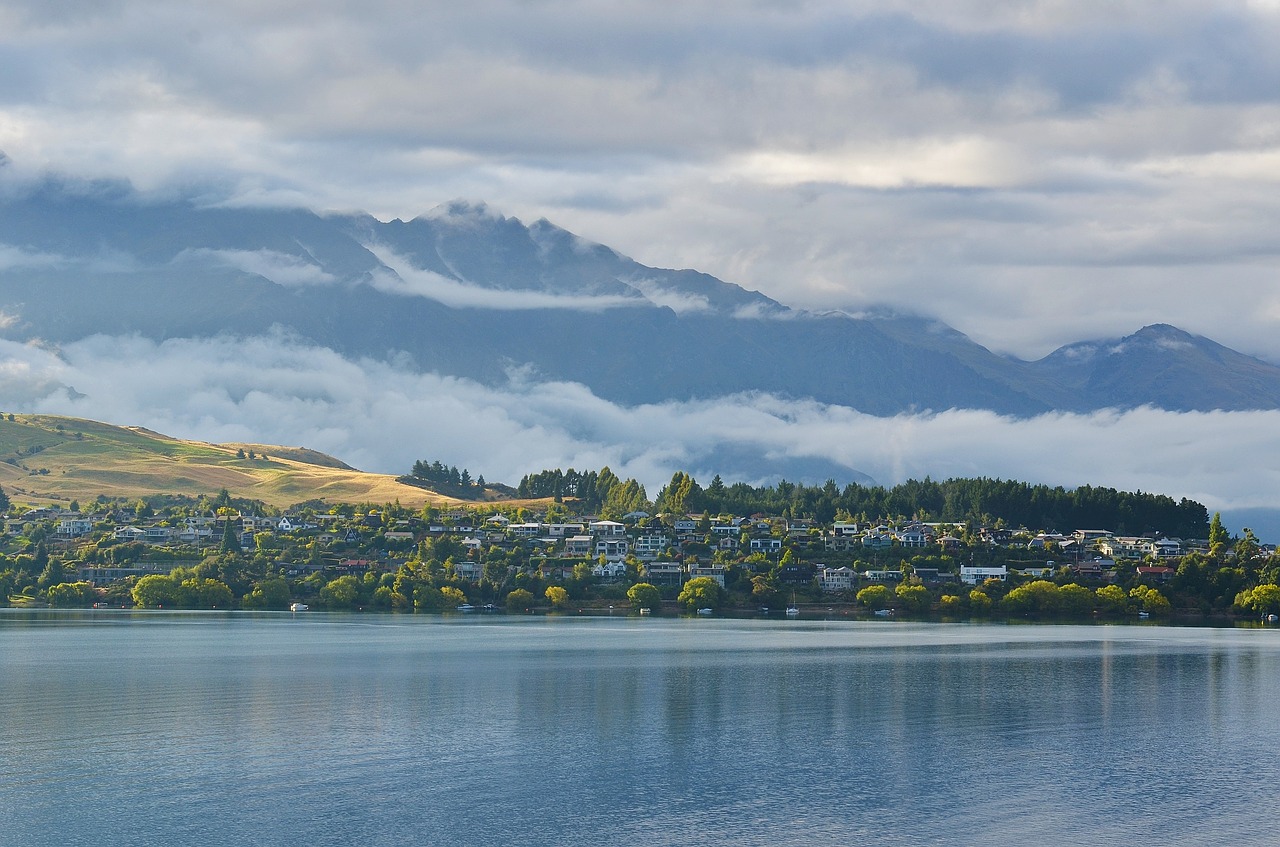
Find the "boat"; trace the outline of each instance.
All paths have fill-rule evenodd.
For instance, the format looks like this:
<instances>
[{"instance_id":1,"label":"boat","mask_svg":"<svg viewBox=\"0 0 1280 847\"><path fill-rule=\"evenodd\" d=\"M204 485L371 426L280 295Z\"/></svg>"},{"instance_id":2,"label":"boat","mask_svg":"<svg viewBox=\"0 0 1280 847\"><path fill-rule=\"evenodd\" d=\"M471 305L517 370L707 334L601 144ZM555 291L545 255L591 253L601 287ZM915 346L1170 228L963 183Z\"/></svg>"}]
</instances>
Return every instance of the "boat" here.
<instances>
[{"instance_id":1,"label":"boat","mask_svg":"<svg viewBox=\"0 0 1280 847\"><path fill-rule=\"evenodd\" d=\"M463 603L456 607L457 611L464 613L474 611L475 607L468 603Z\"/></svg>"},{"instance_id":2,"label":"boat","mask_svg":"<svg viewBox=\"0 0 1280 847\"><path fill-rule=\"evenodd\" d=\"M289 608L291 612L298 612L305 611L309 610L309 605L299 602L293 602Z\"/></svg>"},{"instance_id":3,"label":"boat","mask_svg":"<svg viewBox=\"0 0 1280 847\"><path fill-rule=\"evenodd\" d=\"M794 592L792 602L792 603L785 608L785 616L795 617L799 615L799 610L796 604Z\"/></svg>"},{"instance_id":4,"label":"boat","mask_svg":"<svg viewBox=\"0 0 1280 847\"><path fill-rule=\"evenodd\" d=\"M1264 622L1270 624L1274 624L1280 621L1280 616L1273 614L1268 614L1264 616Z\"/></svg>"},{"instance_id":5,"label":"boat","mask_svg":"<svg viewBox=\"0 0 1280 847\"><path fill-rule=\"evenodd\" d=\"M1139 619L1147 619L1150 617L1150 613L1146 611L1140 611L1138 614Z\"/></svg>"},{"instance_id":6,"label":"boat","mask_svg":"<svg viewBox=\"0 0 1280 847\"><path fill-rule=\"evenodd\" d=\"M880 617L893 617L893 609L880 609L874 611L874 615Z\"/></svg>"},{"instance_id":7,"label":"boat","mask_svg":"<svg viewBox=\"0 0 1280 847\"><path fill-rule=\"evenodd\" d=\"M709 607L704 607L696 609L696 614L704 616L709 616L713 614L713 609Z\"/></svg>"},{"instance_id":8,"label":"boat","mask_svg":"<svg viewBox=\"0 0 1280 847\"><path fill-rule=\"evenodd\" d=\"M651 609L647 607L641 607L639 610L639 615L643 616L647 616L651 614Z\"/></svg>"}]
</instances>

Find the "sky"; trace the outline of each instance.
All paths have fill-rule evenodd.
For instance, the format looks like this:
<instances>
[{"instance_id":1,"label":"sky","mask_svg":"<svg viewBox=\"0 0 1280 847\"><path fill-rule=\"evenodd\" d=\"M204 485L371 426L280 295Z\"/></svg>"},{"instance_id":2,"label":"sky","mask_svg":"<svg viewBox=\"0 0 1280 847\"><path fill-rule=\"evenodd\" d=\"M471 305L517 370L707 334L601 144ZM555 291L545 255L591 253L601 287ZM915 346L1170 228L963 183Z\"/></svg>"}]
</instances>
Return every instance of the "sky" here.
<instances>
[{"instance_id":1,"label":"sky","mask_svg":"<svg viewBox=\"0 0 1280 847\"><path fill-rule=\"evenodd\" d=\"M481 202L528 222L543 217L652 266L700 269L798 308L856 311L883 306L938 318L998 352L1035 359L1068 342L1121 336L1163 321L1280 364L1280 1L896 0L599 3L582 0L475 0L464 5L403 0L224 0L214 3L137 0L0 0L0 143L10 174L121 178L155 196L197 196L223 203L297 205L410 219L456 197ZM621 411L573 386L516 385L504 393L418 373L460 415L485 416L489 447L520 435L522 456L496 459L487 477L550 466L620 464L653 481L747 420L741 443L801 454L821 436L864 448L828 447L825 456L890 483L910 474L984 473L1163 490L1235 507L1280 506L1275 476L1243 452L1277 455L1272 413L1180 416L1154 411L1013 421L969 411L906 419L870 419L842 408L813 406L788 417L759 396ZM67 379L99 406L59 394L44 406L208 439L300 442L381 471L407 458L358 439L339 413L413 402L399 391L357 386L395 364L325 360L354 381L321 401L293 389L221 396L210 364L208 390L179 409L131 388L122 341L69 348L57 362L34 350L10 351L4 390ZM477 430L438 419L430 432L442 460L478 458ZM296 357L289 339L267 339L257 373ZM159 386L188 349L147 350ZM705 445L689 434L688 421L704 424Z\"/></svg>"},{"instance_id":2,"label":"sky","mask_svg":"<svg viewBox=\"0 0 1280 847\"><path fill-rule=\"evenodd\" d=\"M485 0L456 4L393 0L227 0L217 3L134 0L0 0L0 146L17 169L127 178L146 191L187 192L213 186L242 202L295 203L409 219L453 198L480 200L527 221L543 217L652 266L697 268L800 308L852 310L884 305L938 317L995 350L1034 359L1067 342L1126 335L1149 323L1169 323L1280 362L1280 238L1280 49L1280 2L1123 2L956 0L599 3L574 0Z\"/></svg>"}]
</instances>

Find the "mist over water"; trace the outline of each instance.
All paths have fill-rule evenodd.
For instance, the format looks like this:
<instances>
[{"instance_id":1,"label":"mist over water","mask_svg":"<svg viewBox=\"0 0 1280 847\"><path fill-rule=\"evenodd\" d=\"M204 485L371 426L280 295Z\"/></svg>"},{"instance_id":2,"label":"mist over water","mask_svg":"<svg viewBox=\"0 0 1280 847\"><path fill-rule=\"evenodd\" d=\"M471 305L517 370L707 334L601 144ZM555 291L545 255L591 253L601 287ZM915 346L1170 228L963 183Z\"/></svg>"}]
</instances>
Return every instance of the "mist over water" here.
<instances>
[{"instance_id":1,"label":"mist over water","mask_svg":"<svg viewBox=\"0 0 1280 847\"><path fill-rule=\"evenodd\" d=\"M1280 690L1280 633L1268 630L1004 626L648 619L434 618L384 616L208 614L10 614L0 615L0 706L7 742L0 756L0 808L13 844L564 844L788 844L854 841L875 844L1263 844L1280 805L1274 790L1280 730L1268 716Z\"/></svg>"}]
</instances>

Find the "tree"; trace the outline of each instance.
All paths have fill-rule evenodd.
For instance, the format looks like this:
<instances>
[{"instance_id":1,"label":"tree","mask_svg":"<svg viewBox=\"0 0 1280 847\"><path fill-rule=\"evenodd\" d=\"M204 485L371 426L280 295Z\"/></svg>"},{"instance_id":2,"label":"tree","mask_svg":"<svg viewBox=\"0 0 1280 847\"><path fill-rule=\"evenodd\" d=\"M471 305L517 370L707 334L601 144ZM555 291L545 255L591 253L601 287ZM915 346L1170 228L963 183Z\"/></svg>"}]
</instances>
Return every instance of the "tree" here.
<instances>
[{"instance_id":1,"label":"tree","mask_svg":"<svg viewBox=\"0 0 1280 847\"><path fill-rule=\"evenodd\" d=\"M984 615L988 613L992 607L993 602L989 595L983 590L978 588L973 588L969 594L969 605L972 614L979 615Z\"/></svg>"},{"instance_id":2,"label":"tree","mask_svg":"<svg viewBox=\"0 0 1280 847\"><path fill-rule=\"evenodd\" d=\"M149 608L179 607L181 594L178 582L168 575L152 574L141 577L132 589L131 594L134 604L140 607Z\"/></svg>"},{"instance_id":3,"label":"tree","mask_svg":"<svg viewBox=\"0 0 1280 847\"><path fill-rule=\"evenodd\" d=\"M467 599L462 590L454 586L443 586L440 589L443 605L447 608L451 606L455 608L466 603Z\"/></svg>"},{"instance_id":4,"label":"tree","mask_svg":"<svg viewBox=\"0 0 1280 847\"><path fill-rule=\"evenodd\" d=\"M549 586L545 592L545 596L554 609L565 609L569 604L569 595L567 590L560 586Z\"/></svg>"},{"instance_id":5,"label":"tree","mask_svg":"<svg viewBox=\"0 0 1280 847\"><path fill-rule=\"evenodd\" d=\"M238 554L242 552L238 533L232 518L228 515L225 519L224 532L220 547L221 552L225 553Z\"/></svg>"},{"instance_id":6,"label":"tree","mask_svg":"<svg viewBox=\"0 0 1280 847\"><path fill-rule=\"evenodd\" d=\"M882 584L875 584L862 589L857 592L856 598L859 603L872 610L879 610L887 608L890 604L893 596L888 587Z\"/></svg>"},{"instance_id":7,"label":"tree","mask_svg":"<svg viewBox=\"0 0 1280 847\"><path fill-rule=\"evenodd\" d=\"M1125 613L1128 603L1128 596L1123 589L1115 585L1108 585L1096 590L1095 595L1099 604L1099 609L1103 614L1118 615Z\"/></svg>"},{"instance_id":8,"label":"tree","mask_svg":"<svg viewBox=\"0 0 1280 847\"><path fill-rule=\"evenodd\" d=\"M1215 512L1210 524L1208 538L1211 555L1217 557L1221 555L1224 550L1229 540L1229 536L1221 521L1221 516L1219 512Z\"/></svg>"},{"instance_id":9,"label":"tree","mask_svg":"<svg viewBox=\"0 0 1280 847\"><path fill-rule=\"evenodd\" d=\"M0 512L7 513L11 507L11 503L9 497L4 491L2 487L0 487Z\"/></svg>"},{"instance_id":10,"label":"tree","mask_svg":"<svg viewBox=\"0 0 1280 847\"><path fill-rule=\"evenodd\" d=\"M627 590L627 598L637 610L645 608L655 612L661 608L661 593L657 587L649 583L636 583Z\"/></svg>"},{"instance_id":11,"label":"tree","mask_svg":"<svg viewBox=\"0 0 1280 847\"><path fill-rule=\"evenodd\" d=\"M64 608L87 607L93 604L97 597L97 593L92 583L85 581L80 582L62 583L50 587L47 593L47 598L50 606Z\"/></svg>"},{"instance_id":12,"label":"tree","mask_svg":"<svg viewBox=\"0 0 1280 847\"><path fill-rule=\"evenodd\" d=\"M702 608L715 608L721 603L723 590L717 581L710 577L697 577L686 582L677 598L677 602L690 610L696 610Z\"/></svg>"},{"instance_id":13,"label":"tree","mask_svg":"<svg viewBox=\"0 0 1280 847\"><path fill-rule=\"evenodd\" d=\"M529 590L518 588L508 593L505 603L508 611L525 611L532 607L534 600L534 596Z\"/></svg>"},{"instance_id":14,"label":"tree","mask_svg":"<svg viewBox=\"0 0 1280 847\"><path fill-rule=\"evenodd\" d=\"M929 592L923 585L900 582L895 591L899 604L908 611L918 613L927 611L931 600Z\"/></svg>"},{"instance_id":15,"label":"tree","mask_svg":"<svg viewBox=\"0 0 1280 847\"><path fill-rule=\"evenodd\" d=\"M1241 593L1235 598L1235 605L1240 608L1258 614L1275 614L1280 613L1280 586L1273 584L1262 584Z\"/></svg>"},{"instance_id":16,"label":"tree","mask_svg":"<svg viewBox=\"0 0 1280 847\"><path fill-rule=\"evenodd\" d=\"M328 608L350 608L354 606L359 596L359 580L353 575L348 574L334 579L324 586L320 592L320 599Z\"/></svg>"},{"instance_id":17,"label":"tree","mask_svg":"<svg viewBox=\"0 0 1280 847\"><path fill-rule=\"evenodd\" d=\"M210 578L192 577L181 582L180 586L182 593L182 606L199 609L225 609L231 607L233 596L230 588L222 581Z\"/></svg>"},{"instance_id":18,"label":"tree","mask_svg":"<svg viewBox=\"0 0 1280 847\"><path fill-rule=\"evenodd\" d=\"M254 609L284 610L288 608L291 598L288 584L283 577L268 577L255 585L251 592L245 595L242 601L243 608Z\"/></svg>"},{"instance_id":19,"label":"tree","mask_svg":"<svg viewBox=\"0 0 1280 847\"><path fill-rule=\"evenodd\" d=\"M1168 615L1171 610L1171 604L1158 589L1145 586L1138 586L1130 591L1130 596L1139 602L1141 610L1151 615Z\"/></svg>"}]
</instances>

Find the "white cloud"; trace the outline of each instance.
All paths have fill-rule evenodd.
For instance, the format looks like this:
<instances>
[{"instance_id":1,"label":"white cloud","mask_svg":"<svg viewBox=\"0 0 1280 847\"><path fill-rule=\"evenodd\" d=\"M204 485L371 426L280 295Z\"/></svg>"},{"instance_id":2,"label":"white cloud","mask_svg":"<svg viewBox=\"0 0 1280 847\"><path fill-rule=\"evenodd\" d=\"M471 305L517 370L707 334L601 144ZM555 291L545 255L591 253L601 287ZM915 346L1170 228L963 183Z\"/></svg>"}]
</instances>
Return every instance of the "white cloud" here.
<instances>
[{"instance_id":1,"label":"white cloud","mask_svg":"<svg viewBox=\"0 0 1280 847\"><path fill-rule=\"evenodd\" d=\"M199 248L184 251L174 258L174 263L210 261L263 277L284 287L300 287L320 285L331 285L338 280L318 266L298 256L265 249L253 251Z\"/></svg>"},{"instance_id":2,"label":"white cloud","mask_svg":"<svg viewBox=\"0 0 1280 847\"><path fill-rule=\"evenodd\" d=\"M614 308L624 308L646 305L646 301L639 296L550 294L542 291L492 288L451 279L434 272L414 267L410 261L383 245L371 243L364 246L393 273L375 272L369 282L379 290L396 295L425 297L455 308L474 308L504 310L563 309L596 312Z\"/></svg>"},{"instance_id":3,"label":"white cloud","mask_svg":"<svg viewBox=\"0 0 1280 847\"><path fill-rule=\"evenodd\" d=\"M416 371L394 363L352 360L284 337L154 341L99 336L65 346L59 353L0 341L0 390L9 410L65 414L146 427L172 435L211 441L250 441L312 447L367 470L400 473L419 458L440 459L496 480L515 482L524 474L550 467L611 468L643 481L653 496L678 468L707 477L720 471L713 457L728 449L784 467L822 464L842 484L861 470L885 485L922 477L990 476L1069 486L1093 484L1193 498L1213 509L1280 508L1280 470L1244 457L1267 457L1280 452L1280 411L1179 413L1150 409L1082 415L1056 414L1018 420L976 410L877 418L847 408L753 394L625 408L601 399L580 384L539 382L516 370L501 388Z\"/></svg>"}]
</instances>

